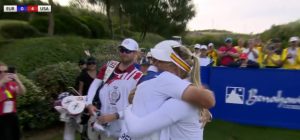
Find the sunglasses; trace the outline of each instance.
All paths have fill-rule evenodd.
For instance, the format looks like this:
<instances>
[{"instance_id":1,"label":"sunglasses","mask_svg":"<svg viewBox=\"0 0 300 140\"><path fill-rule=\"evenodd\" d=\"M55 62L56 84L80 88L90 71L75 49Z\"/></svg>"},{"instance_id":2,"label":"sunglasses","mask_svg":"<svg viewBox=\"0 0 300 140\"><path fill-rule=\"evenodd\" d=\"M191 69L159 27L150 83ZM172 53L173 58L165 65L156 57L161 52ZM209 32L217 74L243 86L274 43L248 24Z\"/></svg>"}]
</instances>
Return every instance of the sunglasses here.
<instances>
[{"instance_id":1,"label":"sunglasses","mask_svg":"<svg viewBox=\"0 0 300 140\"><path fill-rule=\"evenodd\" d=\"M120 47L119 51L121 52L119 53L124 53L129 54L133 52L135 52L130 50L129 50L123 47Z\"/></svg>"},{"instance_id":2,"label":"sunglasses","mask_svg":"<svg viewBox=\"0 0 300 140\"><path fill-rule=\"evenodd\" d=\"M95 65L97 63L95 62L87 62L87 65Z\"/></svg>"},{"instance_id":3,"label":"sunglasses","mask_svg":"<svg viewBox=\"0 0 300 140\"><path fill-rule=\"evenodd\" d=\"M0 71L0 74L9 72L7 70L5 71Z\"/></svg>"}]
</instances>

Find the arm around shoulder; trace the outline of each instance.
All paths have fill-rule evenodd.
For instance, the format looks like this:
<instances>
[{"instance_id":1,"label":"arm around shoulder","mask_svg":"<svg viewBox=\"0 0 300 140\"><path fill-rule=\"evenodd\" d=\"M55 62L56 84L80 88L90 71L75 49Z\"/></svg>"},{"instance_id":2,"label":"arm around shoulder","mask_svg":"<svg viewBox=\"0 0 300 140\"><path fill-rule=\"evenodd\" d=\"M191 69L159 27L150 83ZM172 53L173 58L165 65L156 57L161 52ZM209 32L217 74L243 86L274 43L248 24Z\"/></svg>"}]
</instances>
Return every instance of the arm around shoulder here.
<instances>
[{"instance_id":1,"label":"arm around shoulder","mask_svg":"<svg viewBox=\"0 0 300 140\"><path fill-rule=\"evenodd\" d=\"M182 96L182 99L187 102L199 108L207 108L207 109L211 108L215 106L215 99L214 95L212 91L207 89L201 88L191 85L188 87L187 87Z\"/></svg>"}]
</instances>

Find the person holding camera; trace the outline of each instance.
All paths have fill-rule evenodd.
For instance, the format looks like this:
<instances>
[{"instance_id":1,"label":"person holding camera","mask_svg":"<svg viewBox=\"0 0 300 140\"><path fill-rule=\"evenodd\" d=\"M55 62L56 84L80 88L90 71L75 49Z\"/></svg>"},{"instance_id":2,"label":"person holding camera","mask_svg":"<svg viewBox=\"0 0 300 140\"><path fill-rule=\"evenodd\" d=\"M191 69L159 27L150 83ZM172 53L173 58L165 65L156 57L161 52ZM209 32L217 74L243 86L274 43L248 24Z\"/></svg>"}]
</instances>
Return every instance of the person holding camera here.
<instances>
[{"instance_id":1,"label":"person holding camera","mask_svg":"<svg viewBox=\"0 0 300 140\"><path fill-rule=\"evenodd\" d=\"M264 63L266 68L281 68L282 66L281 56L282 52L281 43L279 39L277 38L273 39L272 39L270 44L265 48L265 54L263 63Z\"/></svg>"},{"instance_id":2,"label":"person holding camera","mask_svg":"<svg viewBox=\"0 0 300 140\"><path fill-rule=\"evenodd\" d=\"M19 140L20 138L20 132L18 119L16 107L16 100L17 96L25 93L26 91L25 87L14 72L15 71L9 71L8 67L4 63L0 63L0 132L1 140Z\"/></svg>"},{"instance_id":3,"label":"person holding camera","mask_svg":"<svg viewBox=\"0 0 300 140\"><path fill-rule=\"evenodd\" d=\"M300 69L300 50L298 44L299 46L299 37L295 36L289 39L289 43L290 45L289 47L284 49L282 54L282 58L283 68L288 69Z\"/></svg>"}]
</instances>

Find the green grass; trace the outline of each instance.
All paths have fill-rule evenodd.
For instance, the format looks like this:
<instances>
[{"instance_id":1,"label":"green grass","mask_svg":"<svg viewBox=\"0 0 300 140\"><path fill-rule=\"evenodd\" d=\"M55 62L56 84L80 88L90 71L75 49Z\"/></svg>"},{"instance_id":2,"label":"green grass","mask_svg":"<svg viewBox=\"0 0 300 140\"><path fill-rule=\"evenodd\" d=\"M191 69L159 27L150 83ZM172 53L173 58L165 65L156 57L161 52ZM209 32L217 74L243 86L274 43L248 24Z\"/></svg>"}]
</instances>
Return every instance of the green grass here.
<instances>
[{"instance_id":1,"label":"green grass","mask_svg":"<svg viewBox=\"0 0 300 140\"><path fill-rule=\"evenodd\" d=\"M273 128L265 127L260 127L254 126L244 125L228 122L218 120L214 120L214 121L206 125L204 133L204 140L299 140L300 138L300 131L284 129ZM63 134L63 128L61 125L61 127L53 129L53 128L49 130L35 133L35 135L29 136L27 133L27 137L23 140L62 140ZM77 133L76 140L80 140L80 137Z\"/></svg>"},{"instance_id":2,"label":"green grass","mask_svg":"<svg viewBox=\"0 0 300 140\"><path fill-rule=\"evenodd\" d=\"M214 120L213 122L208 124L205 128L204 136L204 140L299 140L300 138L300 131L284 129L265 127L252 126L233 123L218 120Z\"/></svg>"}]
</instances>

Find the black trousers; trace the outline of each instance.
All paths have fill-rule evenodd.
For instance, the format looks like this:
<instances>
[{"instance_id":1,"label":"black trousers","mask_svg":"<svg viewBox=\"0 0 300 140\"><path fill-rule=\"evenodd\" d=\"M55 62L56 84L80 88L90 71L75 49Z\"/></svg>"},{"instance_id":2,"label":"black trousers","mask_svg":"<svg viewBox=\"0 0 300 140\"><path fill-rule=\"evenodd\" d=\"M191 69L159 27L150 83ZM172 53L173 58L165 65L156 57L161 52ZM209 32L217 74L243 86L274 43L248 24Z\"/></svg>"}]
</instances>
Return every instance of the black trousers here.
<instances>
[{"instance_id":1,"label":"black trousers","mask_svg":"<svg viewBox=\"0 0 300 140\"><path fill-rule=\"evenodd\" d=\"M18 117L16 113L9 113L11 114L0 115L0 134L1 140L20 140L20 131Z\"/></svg>"}]
</instances>

